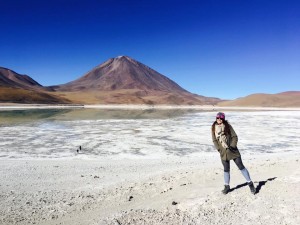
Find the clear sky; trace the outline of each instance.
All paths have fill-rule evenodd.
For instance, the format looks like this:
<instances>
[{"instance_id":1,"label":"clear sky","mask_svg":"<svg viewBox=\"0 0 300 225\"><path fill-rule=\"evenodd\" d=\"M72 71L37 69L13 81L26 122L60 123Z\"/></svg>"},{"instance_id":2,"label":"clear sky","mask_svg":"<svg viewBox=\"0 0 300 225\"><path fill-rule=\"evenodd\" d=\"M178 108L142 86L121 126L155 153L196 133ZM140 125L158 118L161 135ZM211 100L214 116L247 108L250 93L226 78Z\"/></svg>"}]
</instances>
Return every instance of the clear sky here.
<instances>
[{"instance_id":1,"label":"clear sky","mask_svg":"<svg viewBox=\"0 0 300 225\"><path fill-rule=\"evenodd\" d=\"M111 58L121 55L127 55L143 63L173 80L192 93L225 99L233 99L255 93L275 93L293 90L300 90L300 1L277 0L174 0L63 0L0 0L0 66L11 69L21 74L26 74L45 86L65 83L77 79L96 66Z\"/></svg>"}]
</instances>

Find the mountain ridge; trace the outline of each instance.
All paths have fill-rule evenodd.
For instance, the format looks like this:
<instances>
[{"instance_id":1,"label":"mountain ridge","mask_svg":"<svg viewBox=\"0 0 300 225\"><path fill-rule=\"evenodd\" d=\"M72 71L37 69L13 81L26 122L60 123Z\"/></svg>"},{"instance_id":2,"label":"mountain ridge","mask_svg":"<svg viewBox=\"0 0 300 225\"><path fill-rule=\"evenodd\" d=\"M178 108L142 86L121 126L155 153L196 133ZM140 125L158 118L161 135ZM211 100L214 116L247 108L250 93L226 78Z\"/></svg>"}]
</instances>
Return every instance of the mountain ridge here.
<instances>
[{"instance_id":1,"label":"mountain ridge","mask_svg":"<svg viewBox=\"0 0 300 225\"><path fill-rule=\"evenodd\" d=\"M218 103L218 106L222 106L227 107L225 106L233 107L237 106L252 107L300 107L300 91L286 91L288 92L283 92L276 94L269 94L259 93L251 94L247 96L238 98L238 99L227 101L225 101Z\"/></svg>"},{"instance_id":2,"label":"mountain ridge","mask_svg":"<svg viewBox=\"0 0 300 225\"><path fill-rule=\"evenodd\" d=\"M253 94L245 97L241 97L234 100L224 100L214 97L208 97L201 95L190 93L175 82L144 64L127 56L120 56L109 59L93 68L79 78L64 84L49 86L43 86L29 76L19 74L12 70L4 67L0 67L0 102L36 103L75 104L158 104L191 105L207 105L230 106L242 106L289 107L293 106L300 107L300 91L288 91L275 94Z\"/></svg>"}]
</instances>

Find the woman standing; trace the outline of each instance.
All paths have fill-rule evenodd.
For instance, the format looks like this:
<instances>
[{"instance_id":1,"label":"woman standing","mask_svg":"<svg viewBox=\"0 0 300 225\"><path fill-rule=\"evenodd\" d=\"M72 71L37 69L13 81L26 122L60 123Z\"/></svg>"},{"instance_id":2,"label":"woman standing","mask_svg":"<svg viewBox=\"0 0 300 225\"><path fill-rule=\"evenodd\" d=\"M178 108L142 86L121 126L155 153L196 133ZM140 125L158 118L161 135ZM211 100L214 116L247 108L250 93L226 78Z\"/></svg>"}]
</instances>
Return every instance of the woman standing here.
<instances>
[{"instance_id":1,"label":"woman standing","mask_svg":"<svg viewBox=\"0 0 300 225\"><path fill-rule=\"evenodd\" d=\"M230 185L229 187L230 179L230 160L233 160L245 178L249 186L252 193L255 194L256 192L253 182L252 182L248 171L243 164L240 153L237 147L238 138L234 130L225 118L225 113L219 112L216 117L216 121L212 124L212 139L215 147L220 154L221 160L224 167L224 177L225 185L224 190L222 190L223 194L227 194L230 190Z\"/></svg>"}]
</instances>

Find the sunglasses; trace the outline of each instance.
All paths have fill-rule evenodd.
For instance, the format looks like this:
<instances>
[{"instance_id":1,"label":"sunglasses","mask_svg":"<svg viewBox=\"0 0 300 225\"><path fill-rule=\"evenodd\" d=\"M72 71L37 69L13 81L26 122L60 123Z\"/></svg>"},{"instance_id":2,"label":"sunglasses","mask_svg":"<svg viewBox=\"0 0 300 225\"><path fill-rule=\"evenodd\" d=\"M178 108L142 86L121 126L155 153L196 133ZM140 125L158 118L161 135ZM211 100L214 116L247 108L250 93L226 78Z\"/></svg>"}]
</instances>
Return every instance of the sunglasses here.
<instances>
[{"instance_id":1,"label":"sunglasses","mask_svg":"<svg viewBox=\"0 0 300 225\"><path fill-rule=\"evenodd\" d=\"M216 119L220 119L222 120L224 119L220 117L216 117Z\"/></svg>"}]
</instances>

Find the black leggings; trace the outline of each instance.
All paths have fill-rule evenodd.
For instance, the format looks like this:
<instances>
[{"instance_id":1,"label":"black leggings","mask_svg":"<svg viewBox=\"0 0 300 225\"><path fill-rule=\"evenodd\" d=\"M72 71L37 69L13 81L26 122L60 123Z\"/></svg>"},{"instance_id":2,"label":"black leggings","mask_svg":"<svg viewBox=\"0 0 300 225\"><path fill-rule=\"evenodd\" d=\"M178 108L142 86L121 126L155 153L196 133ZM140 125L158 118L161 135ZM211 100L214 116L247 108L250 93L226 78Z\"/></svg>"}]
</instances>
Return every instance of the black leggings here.
<instances>
[{"instance_id":1,"label":"black leggings","mask_svg":"<svg viewBox=\"0 0 300 225\"><path fill-rule=\"evenodd\" d=\"M242 161L241 157L240 157L233 159L233 160L239 169L242 170L245 168ZM228 161L223 161L222 159L222 163L224 168L224 172L229 172L230 170L230 163L229 159Z\"/></svg>"}]
</instances>

